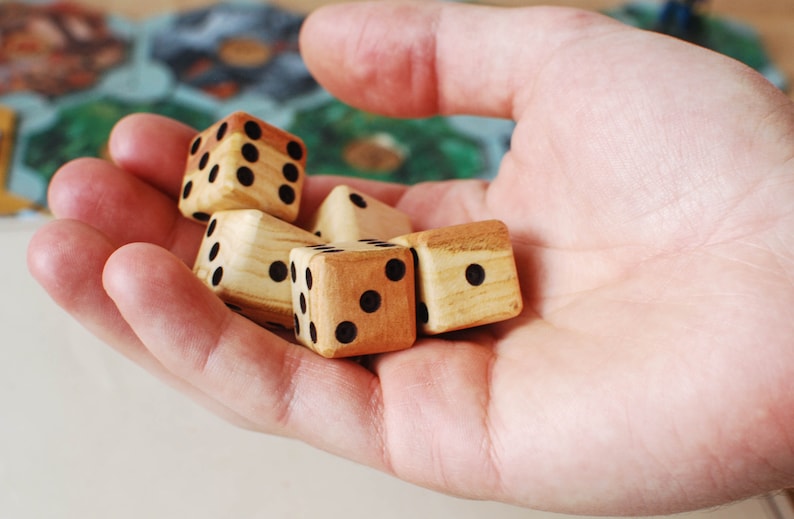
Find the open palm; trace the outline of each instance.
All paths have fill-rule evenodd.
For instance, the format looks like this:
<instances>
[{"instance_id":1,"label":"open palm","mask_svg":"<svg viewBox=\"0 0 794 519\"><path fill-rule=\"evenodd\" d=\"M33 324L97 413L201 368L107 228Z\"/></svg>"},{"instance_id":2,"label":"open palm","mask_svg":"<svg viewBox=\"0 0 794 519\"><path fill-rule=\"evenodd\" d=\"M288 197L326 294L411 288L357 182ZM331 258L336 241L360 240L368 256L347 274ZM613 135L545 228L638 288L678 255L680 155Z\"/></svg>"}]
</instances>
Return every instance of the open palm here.
<instances>
[{"instance_id":1,"label":"open palm","mask_svg":"<svg viewBox=\"0 0 794 519\"><path fill-rule=\"evenodd\" d=\"M132 116L118 125L109 144L116 164L86 159L67 164L53 180L49 200L59 219L41 230L30 245L29 267L55 300L104 340L226 418L245 427L293 437L424 486L467 497L492 499L560 511L616 514L669 512L721 503L794 483L794 360L791 355L794 328L794 105L755 73L726 58L668 38L631 29L592 13L556 8L501 9L445 4L394 4L384 2L323 8L308 19L301 39L305 59L319 80L340 98L369 110L400 116L465 113L514 118L517 122L511 147L494 182L460 181L406 187L354 181L357 187L409 213L417 230L497 217L510 227L525 301L523 315L503 323L418 341L412 349L372 357L366 365L326 360L230 312L189 271L203 229L179 216L176 206L186 146L194 131L157 116ZM339 179L313 176L307 183L304 205L308 213Z\"/></svg>"}]
</instances>

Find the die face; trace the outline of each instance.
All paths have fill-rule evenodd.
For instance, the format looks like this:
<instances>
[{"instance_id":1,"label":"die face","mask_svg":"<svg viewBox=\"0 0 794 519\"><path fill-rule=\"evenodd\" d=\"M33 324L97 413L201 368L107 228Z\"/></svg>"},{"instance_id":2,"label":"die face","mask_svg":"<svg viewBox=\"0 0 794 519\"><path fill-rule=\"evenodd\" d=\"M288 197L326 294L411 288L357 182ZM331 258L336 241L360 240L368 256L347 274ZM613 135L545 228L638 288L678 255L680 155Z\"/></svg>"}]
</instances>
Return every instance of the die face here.
<instances>
[{"instance_id":1,"label":"die face","mask_svg":"<svg viewBox=\"0 0 794 519\"><path fill-rule=\"evenodd\" d=\"M304 145L300 139L292 135L244 113L238 112L217 123L198 135L190 145L179 206L184 215L199 221L208 221L212 213L223 210L255 208L289 222L297 217L303 185L306 156Z\"/></svg>"},{"instance_id":2,"label":"die face","mask_svg":"<svg viewBox=\"0 0 794 519\"><path fill-rule=\"evenodd\" d=\"M331 243L323 246L307 247L293 250L290 257L295 334L300 342L324 357L342 357L393 351L410 347L416 340L414 278L413 261L409 249L375 240L364 242Z\"/></svg>"},{"instance_id":3,"label":"die face","mask_svg":"<svg viewBox=\"0 0 794 519\"><path fill-rule=\"evenodd\" d=\"M411 248L417 267L417 326L424 334L436 334L500 321L519 315L523 304L512 248L507 229L502 222L492 220L419 232L396 238L390 241Z\"/></svg>"},{"instance_id":4,"label":"die face","mask_svg":"<svg viewBox=\"0 0 794 519\"><path fill-rule=\"evenodd\" d=\"M350 242L366 238L387 240L393 237L409 233L412 229L409 217L400 211L378 200L354 190L347 186L341 185L334 188L322 203L308 225L309 230L331 242Z\"/></svg>"},{"instance_id":5,"label":"die face","mask_svg":"<svg viewBox=\"0 0 794 519\"><path fill-rule=\"evenodd\" d=\"M231 308L262 325L291 328L293 323L291 292L288 275L289 253L292 248L321 244L322 240L312 234L257 210L232 210L215 213L209 223L195 262L194 272L208 286Z\"/></svg>"}]
</instances>

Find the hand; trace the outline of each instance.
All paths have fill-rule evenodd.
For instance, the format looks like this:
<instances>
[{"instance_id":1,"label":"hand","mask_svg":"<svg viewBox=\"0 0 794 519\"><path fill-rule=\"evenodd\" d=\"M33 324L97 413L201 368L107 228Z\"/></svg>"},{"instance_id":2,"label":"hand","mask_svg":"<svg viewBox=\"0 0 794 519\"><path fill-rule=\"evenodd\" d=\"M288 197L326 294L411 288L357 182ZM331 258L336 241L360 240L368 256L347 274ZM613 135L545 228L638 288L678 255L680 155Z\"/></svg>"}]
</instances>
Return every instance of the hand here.
<instances>
[{"instance_id":1,"label":"hand","mask_svg":"<svg viewBox=\"0 0 794 519\"><path fill-rule=\"evenodd\" d=\"M421 339L411 350L375 356L368 366L320 358L229 311L190 272L202 228L180 217L176 208L184 151L194 131L156 116L134 116L117 125L109 145L115 164L85 159L64 166L52 182L50 204L60 219L42 229L30 245L29 268L56 301L108 343L233 422L261 431L298 438L318 447L439 491L565 512L616 514L664 513L713 505L794 484L794 338L794 105L757 74L730 59L660 35L635 30L592 13L556 8L501 9L449 4L396 4L381 2L319 9L305 24L301 46L311 70L335 95L364 109L399 116L465 113L516 119L512 145L494 182L456 181L409 187L354 181L356 186L410 214L417 229L492 218L504 220L511 230L526 307L518 319L444 337ZM307 182L305 207L310 211L338 179L313 177Z\"/></svg>"}]
</instances>

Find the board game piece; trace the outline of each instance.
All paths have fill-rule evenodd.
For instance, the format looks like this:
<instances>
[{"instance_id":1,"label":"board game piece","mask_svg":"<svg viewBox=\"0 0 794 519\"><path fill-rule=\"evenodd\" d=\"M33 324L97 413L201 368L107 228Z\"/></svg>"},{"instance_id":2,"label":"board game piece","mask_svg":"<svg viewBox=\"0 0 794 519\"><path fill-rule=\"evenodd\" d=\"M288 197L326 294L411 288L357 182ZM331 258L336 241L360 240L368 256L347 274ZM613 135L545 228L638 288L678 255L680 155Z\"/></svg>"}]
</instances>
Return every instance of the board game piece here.
<instances>
[{"instance_id":1,"label":"board game piece","mask_svg":"<svg viewBox=\"0 0 794 519\"><path fill-rule=\"evenodd\" d=\"M292 248L322 244L323 240L314 235L272 216L255 209L222 211L214 213L209 223L194 265L194 273L231 308L263 326L292 328L293 318L291 291L288 275L289 252Z\"/></svg>"},{"instance_id":2,"label":"board game piece","mask_svg":"<svg viewBox=\"0 0 794 519\"><path fill-rule=\"evenodd\" d=\"M303 183L306 152L303 142L297 137L243 112L236 112L199 134L192 143L189 150L184 181L179 206L185 216L200 221L208 221L213 212L234 209L258 209L288 222L294 221L298 213Z\"/></svg>"},{"instance_id":3,"label":"board game piece","mask_svg":"<svg viewBox=\"0 0 794 519\"><path fill-rule=\"evenodd\" d=\"M6 179L7 179L13 151L13 144L15 135L16 117L14 111L7 107L0 105L0 189L4 189Z\"/></svg>"},{"instance_id":4,"label":"board game piece","mask_svg":"<svg viewBox=\"0 0 794 519\"><path fill-rule=\"evenodd\" d=\"M653 30L678 37L685 40L697 43L700 39L703 28L703 16L700 8L705 0L667 0L664 4L660 11Z\"/></svg>"},{"instance_id":5,"label":"board game piece","mask_svg":"<svg viewBox=\"0 0 794 519\"><path fill-rule=\"evenodd\" d=\"M519 315L523 305L510 238L505 224L496 219L419 232L394 238L391 242L410 248L416 262L417 294L417 328L425 334L434 334L501 321Z\"/></svg>"},{"instance_id":6,"label":"board game piece","mask_svg":"<svg viewBox=\"0 0 794 519\"><path fill-rule=\"evenodd\" d=\"M15 139L16 117L13 110L4 106L0 106L0 216L12 215L24 210L34 207L34 203L22 197L16 195L7 191L7 180L9 176L10 166L12 159Z\"/></svg>"},{"instance_id":7,"label":"board game piece","mask_svg":"<svg viewBox=\"0 0 794 519\"><path fill-rule=\"evenodd\" d=\"M366 238L386 240L393 237L412 232L412 227L408 216L396 209L374 198L357 192L345 185L339 185L330 192L318 208L306 228L330 242L354 241Z\"/></svg>"},{"instance_id":8,"label":"board game piece","mask_svg":"<svg viewBox=\"0 0 794 519\"><path fill-rule=\"evenodd\" d=\"M386 352L404 349L412 346L416 338L414 265L410 251L406 248L377 240L365 240L354 242L330 243L325 245L296 248L290 254L290 271L294 312L294 327L296 338L303 344L324 357L334 358Z\"/></svg>"}]
</instances>

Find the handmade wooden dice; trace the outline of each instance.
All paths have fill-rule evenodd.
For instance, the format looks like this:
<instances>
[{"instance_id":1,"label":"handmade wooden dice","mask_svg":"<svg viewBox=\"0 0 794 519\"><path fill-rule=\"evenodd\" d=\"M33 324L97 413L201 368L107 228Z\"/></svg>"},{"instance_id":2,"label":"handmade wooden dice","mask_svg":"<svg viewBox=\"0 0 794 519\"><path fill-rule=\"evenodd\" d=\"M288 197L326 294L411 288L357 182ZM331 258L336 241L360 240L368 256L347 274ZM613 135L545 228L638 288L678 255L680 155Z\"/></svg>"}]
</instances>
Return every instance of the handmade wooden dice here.
<instances>
[{"instance_id":1,"label":"handmade wooden dice","mask_svg":"<svg viewBox=\"0 0 794 519\"><path fill-rule=\"evenodd\" d=\"M288 222L294 221L298 213L304 179L306 152L303 142L295 136L242 112L236 112L202 132L196 137L190 146L179 205L181 211L186 217L205 222L209 220L213 212L232 209L258 209Z\"/></svg>"},{"instance_id":2,"label":"handmade wooden dice","mask_svg":"<svg viewBox=\"0 0 794 519\"><path fill-rule=\"evenodd\" d=\"M209 223L194 265L194 271L228 306L261 325L292 328L293 320L292 298L289 277L289 253L293 248L324 243L322 239L308 232L255 209L222 211L214 213Z\"/></svg>"},{"instance_id":3,"label":"handmade wooden dice","mask_svg":"<svg viewBox=\"0 0 794 519\"><path fill-rule=\"evenodd\" d=\"M393 237L410 233L412 229L409 217L400 211L376 199L358 192L345 185L339 185L330 192L321 204L308 224L307 229L330 242L353 241L366 238L386 240Z\"/></svg>"},{"instance_id":4,"label":"handmade wooden dice","mask_svg":"<svg viewBox=\"0 0 794 519\"><path fill-rule=\"evenodd\" d=\"M418 232L395 238L389 241L409 248L413 252L416 263L417 289L417 328L425 334L434 334L496 322L516 316L523 306L512 247L505 224L496 220L485 221Z\"/></svg>"},{"instance_id":5,"label":"handmade wooden dice","mask_svg":"<svg viewBox=\"0 0 794 519\"><path fill-rule=\"evenodd\" d=\"M306 153L301 139L239 111L199 134L190 146L179 206L185 216L208 224L194 267L195 274L233 310L264 326L293 328L297 341L325 357L345 357L388 352L412 347L418 333L435 334L497 322L517 315L523 307L511 242L505 224L492 220L413 233L408 215L344 184L332 190L303 229L291 225L299 213Z\"/></svg>"},{"instance_id":6,"label":"handmade wooden dice","mask_svg":"<svg viewBox=\"0 0 794 519\"><path fill-rule=\"evenodd\" d=\"M412 346L416 337L415 314L415 283L413 259L409 249L377 240L365 240L295 248L290 254L290 264L295 334L298 341L324 357L343 357L400 350Z\"/></svg>"}]
</instances>

